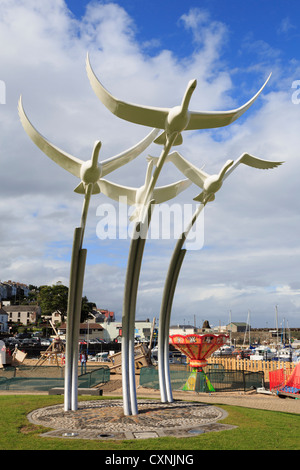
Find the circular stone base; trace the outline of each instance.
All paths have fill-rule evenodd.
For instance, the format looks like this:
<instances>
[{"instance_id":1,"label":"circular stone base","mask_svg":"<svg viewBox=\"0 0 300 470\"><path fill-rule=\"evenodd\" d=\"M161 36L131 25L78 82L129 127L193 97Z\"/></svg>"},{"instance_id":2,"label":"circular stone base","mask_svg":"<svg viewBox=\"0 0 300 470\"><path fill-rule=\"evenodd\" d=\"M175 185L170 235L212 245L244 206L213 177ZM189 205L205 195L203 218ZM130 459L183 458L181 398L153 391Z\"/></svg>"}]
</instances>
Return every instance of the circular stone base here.
<instances>
[{"instance_id":1,"label":"circular stone base","mask_svg":"<svg viewBox=\"0 0 300 470\"><path fill-rule=\"evenodd\" d=\"M35 410L28 415L28 419L34 424L50 427L55 430L42 434L42 436L55 437L89 439L129 439L148 438L168 436L182 437L193 436L205 432L216 431L233 428L233 426L222 425L216 422L225 417L226 413L217 407L205 404L192 402L177 402L164 404L153 400L140 400L138 404L138 415L130 416L124 416L122 400L93 400L79 402L77 411L64 411L64 405L56 405Z\"/></svg>"}]
</instances>

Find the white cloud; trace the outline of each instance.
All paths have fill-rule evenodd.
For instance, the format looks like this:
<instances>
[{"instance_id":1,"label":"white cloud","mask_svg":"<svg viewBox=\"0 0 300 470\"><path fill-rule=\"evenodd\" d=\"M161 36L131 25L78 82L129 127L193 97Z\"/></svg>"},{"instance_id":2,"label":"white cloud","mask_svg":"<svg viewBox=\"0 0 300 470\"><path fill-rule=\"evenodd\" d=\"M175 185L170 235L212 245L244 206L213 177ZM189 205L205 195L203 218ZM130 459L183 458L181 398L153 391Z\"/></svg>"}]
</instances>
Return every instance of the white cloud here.
<instances>
[{"instance_id":1,"label":"white cloud","mask_svg":"<svg viewBox=\"0 0 300 470\"><path fill-rule=\"evenodd\" d=\"M278 32L279 34L283 33L285 34L293 30L297 29L288 16L284 18L283 18L278 28Z\"/></svg>"},{"instance_id":2,"label":"white cloud","mask_svg":"<svg viewBox=\"0 0 300 470\"><path fill-rule=\"evenodd\" d=\"M0 42L1 78L6 86L6 104L0 106L0 136L2 177L0 210L1 250L1 280L13 279L34 284L68 282L70 253L74 227L79 224L82 200L73 190L79 181L59 168L37 149L24 132L17 115L17 104L20 93L28 116L41 133L58 146L82 159L89 159L95 140L102 140L100 159L107 158L131 146L147 134L149 130L118 119L110 113L94 95L85 73L85 57L88 49L93 67L104 85L114 94L122 99L148 105L171 106L179 104L189 79L196 77L198 84L190 104L193 110L231 109L244 103L236 100L232 78L239 68L223 62L222 49L229 37L226 24L214 21L204 10L195 9L185 12L179 23L194 34L195 50L191 56L181 60L172 51L161 49L153 56L148 56L135 37L136 26L125 10L116 4L91 3L82 19L78 20L71 15L62 0L43 2L36 0L3 0L0 11ZM292 286L297 279L300 254L298 249L299 217L299 107L291 102L291 85L299 68L297 62L281 72L276 61L276 72L263 94L242 119L224 129L186 133L180 152L193 163L204 167L207 172L218 172L228 158L236 159L244 150L262 158L287 161L281 168L264 172L241 166L226 182L215 200L205 211L205 247L198 252L187 252L174 299L174 320L196 314L203 318L227 318L230 306L237 315L246 315L248 308L257 309L257 324L262 316L273 318L273 307L277 302L293 319L297 319L299 305L296 289L282 291L281 286ZM85 245L89 248L84 290L89 299L103 307L115 310L120 318L129 240L109 240L104 243L96 238L97 208L100 203L109 201L102 195L93 197L90 210ZM146 244L139 291L137 316L158 316L164 281L174 241L150 241ZM146 152L132 163L111 175L109 179L131 186L143 184L146 167ZM167 163L157 184L166 184L183 177L172 164ZM245 82L239 91L246 102L260 85L262 67L258 67L254 85L244 93ZM190 202L200 191L193 186L180 196L181 203ZM275 54L265 47L264 63L270 66ZM158 156L161 148L153 144L148 152Z\"/></svg>"}]
</instances>

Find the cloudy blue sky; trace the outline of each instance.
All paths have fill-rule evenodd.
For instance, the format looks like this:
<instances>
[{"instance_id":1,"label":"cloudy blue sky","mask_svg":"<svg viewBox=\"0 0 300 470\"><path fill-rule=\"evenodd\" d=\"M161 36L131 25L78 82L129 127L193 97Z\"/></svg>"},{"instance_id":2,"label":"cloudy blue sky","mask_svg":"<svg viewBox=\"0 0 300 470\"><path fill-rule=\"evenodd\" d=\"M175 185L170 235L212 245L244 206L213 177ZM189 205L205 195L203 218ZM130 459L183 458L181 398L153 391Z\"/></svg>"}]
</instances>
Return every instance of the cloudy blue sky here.
<instances>
[{"instance_id":1,"label":"cloudy blue sky","mask_svg":"<svg viewBox=\"0 0 300 470\"><path fill-rule=\"evenodd\" d=\"M299 328L300 296L300 219L300 149L300 14L294 1L284 0L245 1L199 0L122 1L2 0L0 7L0 152L1 156L0 243L0 278L41 285L62 282L68 285L73 230L80 222L82 196L72 192L80 181L54 164L33 144L24 131L18 118L17 103L21 93L26 113L40 132L59 147L83 160L89 160L95 140L103 141L99 160L118 154L145 136L149 129L119 119L110 113L97 98L91 88L85 70L85 61L87 50L97 76L110 91L123 100L147 105L169 107L179 104L189 79L197 78L197 86L189 107L196 111L229 110L242 105L254 95L272 71L272 76L263 93L242 118L225 128L184 133L183 144L176 149L186 158L209 173L217 173L228 158L235 160L244 152L271 160L284 160L285 164L275 170L261 171L241 165L226 181L215 201L206 207L199 231L204 237L202 249L188 249L175 293L171 323L201 323L207 318L212 325L227 324L230 314L233 321L245 321L250 310L252 327L275 327L275 306L278 305L279 321ZM84 294L99 307L114 310L120 321L127 259L130 239L118 236L125 226L114 225L118 239L100 240L98 236L105 208L113 207L110 200L102 194L92 197L84 245L88 250ZM172 235L170 239L149 239L146 244L137 303L137 319L158 318L163 287L170 257L176 241ZM125 185L139 187L144 181L148 153L158 157L162 148L154 144L134 161L106 178ZM183 177L171 163L166 163L157 184L169 184ZM198 188L193 185L170 203L190 208L194 197L199 193Z\"/></svg>"}]
</instances>

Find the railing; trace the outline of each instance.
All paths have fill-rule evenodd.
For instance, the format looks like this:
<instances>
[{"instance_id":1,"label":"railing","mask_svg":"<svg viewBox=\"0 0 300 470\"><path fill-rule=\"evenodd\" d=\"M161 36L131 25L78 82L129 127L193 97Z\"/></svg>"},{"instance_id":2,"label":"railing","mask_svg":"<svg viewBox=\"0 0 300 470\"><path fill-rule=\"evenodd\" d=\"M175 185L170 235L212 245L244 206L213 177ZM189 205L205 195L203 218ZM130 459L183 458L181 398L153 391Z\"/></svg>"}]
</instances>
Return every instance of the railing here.
<instances>
[{"instance_id":1,"label":"railing","mask_svg":"<svg viewBox=\"0 0 300 470\"><path fill-rule=\"evenodd\" d=\"M64 387L64 368L47 366L41 366L34 368L26 367L14 368L7 368L0 374L0 390L41 391L47 391L54 387ZM100 383L107 383L110 379L110 369L105 365L104 367L93 368L86 373L78 376L78 388L90 388ZM80 369L78 369L79 373L80 375Z\"/></svg>"},{"instance_id":2,"label":"railing","mask_svg":"<svg viewBox=\"0 0 300 470\"><path fill-rule=\"evenodd\" d=\"M108 366L104 366L93 370L91 370L84 374L78 376L78 386L81 388L89 388L93 387L98 384L102 383L106 383L109 382L110 378L110 370Z\"/></svg>"},{"instance_id":3,"label":"railing","mask_svg":"<svg viewBox=\"0 0 300 470\"><path fill-rule=\"evenodd\" d=\"M186 386L188 381L190 386L193 381L195 386L189 389L189 391L202 392L207 392L209 393L213 391L218 392L247 391L264 385L264 372L252 372L240 370L225 370L221 365L208 365L205 369L205 374L199 373L193 377L191 367L177 365L174 369L171 364L170 371L170 377L172 390L187 390ZM158 368L153 367L142 367L140 375L140 386L159 390L159 385ZM212 388L207 384L207 378Z\"/></svg>"}]
</instances>

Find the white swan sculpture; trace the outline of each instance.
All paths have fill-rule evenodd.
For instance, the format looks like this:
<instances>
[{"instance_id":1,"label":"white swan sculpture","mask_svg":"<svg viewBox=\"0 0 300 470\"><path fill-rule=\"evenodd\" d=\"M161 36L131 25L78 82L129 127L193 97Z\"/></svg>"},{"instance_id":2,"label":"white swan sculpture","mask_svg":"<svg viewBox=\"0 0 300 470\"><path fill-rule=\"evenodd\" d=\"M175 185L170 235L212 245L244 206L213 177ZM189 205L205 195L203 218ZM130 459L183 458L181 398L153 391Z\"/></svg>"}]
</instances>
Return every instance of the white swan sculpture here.
<instances>
[{"instance_id":1,"label":"white swan sculpture","mask_svg":"<svg viewBox=\"0 0 300 470\"><path fill-rule=\"evenodd\" d=\"M167 156L165 162L171 161L179 170L195 184L204 190L199 195L194 198L194 200L205 204L215 199L215 194L222 186L224 180L241 164L242 164L259 169L271 169L280 165L285 162L280 162L264 160L253 156L247 153L243 153L235 162L232 160L227 160L218 174L208 174L185 159L179 152L175 151ZM155 164L157 163L158 159L157 157L148 156L147 159Z\"/></svg>"},{"instance_id":2,"label":"white swan sculpture","mask_svg":"<svg viewBox=\"0 0 300 470\"><path fill-rule=\"evenodd\" d=\"M98 163L98 157L102 142L97 141L94 146L91 160L85 161L81 160L63 151L44 138L33 126L26 115L20 98L18 107L20 119L25 131L35 144L52 160L70 173L82 180L74 191L84 195L80 227L75 228L71 262L68 304L68 326L66 336L65 394L65 411L72 410L77 410L78 406L78 348L79 328L85 264L87 250L82 248L84 234L91 195L100 193L99 181L101 177L110 173L134 159L151 144L153 140L159 133L159 129L154 129L141 141L133 147L118 155Z\"/></svg>"},{"instance_id":3,"label":"white swan sculpture","mask_svg":"<svg viewBox=\"0 0 300 470\"><path fill-rule=\"evenodd\" d=\"M102 193L106 195L106 196L119 202L121 196L126 197L127 204L131 206L136 206L135 210L130 217L130 220L140 220L143 209L149 201L150 199L154 199L156 204L162 203L175 197L192 184L192 182L188 179L181 180L165 186L154 188L153 192L147 197L148 189L152 178L153 162L149 161L147 168L144 184L140 187L136 188L124 186L110 182L104 179L100 179L98 184Z\"/></svg>"},{"instance_id":4,"label":"white swan sculpture","mask_svg":"<svg viewBox=\"0 0 300 470\"><path fill-rule=\"evenodd\" d=\"M181 171L194 183L204 190L194 200L199 201L200 203L187 226L182 234L178 239L172 255L165 283L160 313L158 343L158 362L159 384L162 402L173 402L172 388L170 376L169 355L169 345L168 336L173 300L177 282L180 271L186 251L183 247L186 239L198 216L208 202L215 200L215 194L221 187L224 180L236 169L238 165L243 164L260 169L267 169L275 168L284 162L276 162L259 159L244 152L236 161L228 160L217 175L210 175L185 160L178 152L174 152L168 156L166 161L172 161L177 167ZM148 160L156 163L157 157L148 157Z\"/></svg>"},{"instance_id":5,"label":"white swan sculpture","mask_svg":"<svg viewBox=\"0 0 300 470\"><path fill-rule=\"evenodd\" d=\"M51 159L60 166L75 176L81 179L80 183L74 190L76 193L85 194L87 185L91 183L93 186L92 194L100 193L99 179L133 160L151 144L160 131L158 129L154 129L143 139L134 146L117 155L98 163L98 157L101 146L101 142L97 141L94 146L91 160L84 161L71 155L52 144L37 131L28 118L24 110L21 96L20 98L18 108L21 122L26 132L36 145Z\"/></svg>"}]
</instances>

